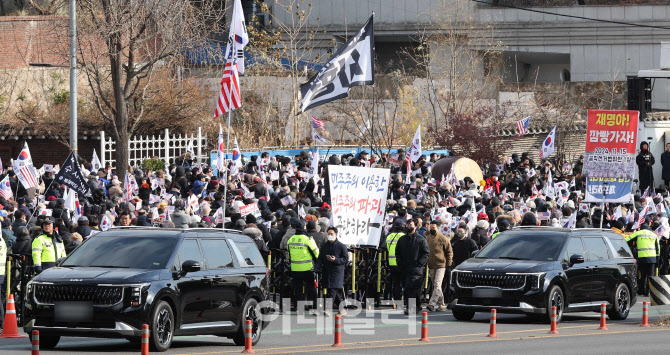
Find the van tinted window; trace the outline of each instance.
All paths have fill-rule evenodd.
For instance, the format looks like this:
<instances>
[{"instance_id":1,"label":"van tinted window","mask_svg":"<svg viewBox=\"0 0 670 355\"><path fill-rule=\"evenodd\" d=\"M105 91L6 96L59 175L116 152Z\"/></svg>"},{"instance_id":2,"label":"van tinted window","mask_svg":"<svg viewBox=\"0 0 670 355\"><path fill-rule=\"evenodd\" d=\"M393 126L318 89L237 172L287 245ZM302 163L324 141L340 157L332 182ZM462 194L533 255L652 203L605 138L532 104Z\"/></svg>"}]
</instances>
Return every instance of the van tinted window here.
<instances>
[{"instance_id":1,"label":"van tinted window","mask_svg":"<svg viewBox=\"0 0 670 355\"><path fill-rule=\"evenodd\" d=\"M224 239L212 239L203 238L200 241L208 269L216 269L229 267L233 267L232 255Z\"/></svg>"},{"instance_id":2,"label":"van tinted window","mask_svg":"<svg viewBox=\"0 0 670 355\"><path fill-rule=\"evenodd\" d=\"M624 238L619 235L608 233L606 235L607 239L615 252L615 257L622 258L632 258L633 256L631 251Z\"/></svg>"},{"instance_id":3,"label":"van tinted window","mask_svg":"<svg viewBox=\"0 0 670 355\"><path fill-rule=\"evenodd\" d=\"M584 237L583 239L585 247L587 251L589 261L594 261L605 260L609 259L609 254L607 250L607 247L602 237Z\"/></svg>"},{"instance_id":4,"label":"van tinted window","mask_svg":"<svg viewBox=\"0 0 670 355\"><path fill-rule=\"evenodd\" d=\"M178 253L178 264L176 265L176 269L180 270L183 263L188 260L198 261L202 266L204 261L202 255L198 246L197 240L193 239L184 239Z\"/></svg>"},{"instance_id":5,"label":"van tinted window","mask_svg":"<svg viewBox=\"0 0 670 355\"><path fill-rule=\"evenodd\" d=\"M572 237L569 242L568 245L566 252L564 256L564 260L565 262L569 262L571 256L574 255L580 255L585 256L584 249L582 243L581 238L577 237Z\"/></svg>"},{"instance_id":6,"label":"van tinted window","mask_svg":"<svg viewBox=\"0 0 670 355\"><path fill-rule=\"evenodd\" d=\"M256 243L236 242L235 241L235 245L238 249L242 257L242 262L246 262L246 265L241 266L265 266L265 262L263 258L255 244Z\"/></svg>"}]
</instances>

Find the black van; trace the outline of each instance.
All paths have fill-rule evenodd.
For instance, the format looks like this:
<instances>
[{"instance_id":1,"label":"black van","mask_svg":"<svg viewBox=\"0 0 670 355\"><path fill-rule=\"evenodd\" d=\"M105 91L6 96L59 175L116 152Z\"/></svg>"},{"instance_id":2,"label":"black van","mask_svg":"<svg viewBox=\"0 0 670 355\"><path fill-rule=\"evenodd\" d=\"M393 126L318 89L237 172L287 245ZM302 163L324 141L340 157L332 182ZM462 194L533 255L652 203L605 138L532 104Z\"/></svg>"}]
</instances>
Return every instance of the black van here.
<instances>
[{"instance_id":1,"label":"black van","mask_svg":"<svg viewBox=\"0 0 670 355\"><path fill-rule=\"evenodd\" d=\"M237 345L244 345L243 323L246 318L253 321L253 342L257 344L266 323L261 320L258 304L267 299L269 278L265 263L253 240L239 232L219 229L167 229L126 227L99 233L89 238L55 267L44 271L28 283L26 301L25 333L40 330L40 343L43 348L54 348L61 336L108 337L126 338L133 341L139 341L143 323L150 326L150 342L155 351L165 351L170 347L174 336L212 334L232 338Z\"/></svg>"},{"instance_id":2,"label":"black van","mask_svg":"<svg viewBox=\"0 0 670 355\"><path fill-rule=\"evenodd\" d=\"M552 305L557 308L557 321L567 312L600 311L601 304L606 303L609 317L616 320L626 319L632 306L636 301L636 283L637 265L623 236L606 229L571 229L536 227L520 227L501 233L472 258L464 262L453 270L451 287L456 298L448 306L457 320L471 320L476 312L494 309L501 313L542 314L549 321Z\"/></svg>"}]
</instances>

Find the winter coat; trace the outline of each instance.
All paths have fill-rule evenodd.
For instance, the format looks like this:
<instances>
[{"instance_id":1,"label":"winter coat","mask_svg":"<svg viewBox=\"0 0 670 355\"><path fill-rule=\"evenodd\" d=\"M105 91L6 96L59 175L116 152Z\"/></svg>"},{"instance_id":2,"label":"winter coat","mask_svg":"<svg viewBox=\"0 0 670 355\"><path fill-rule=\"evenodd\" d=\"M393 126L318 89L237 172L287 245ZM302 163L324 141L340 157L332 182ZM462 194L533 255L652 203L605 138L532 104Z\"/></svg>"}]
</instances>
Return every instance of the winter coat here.
<instances>
[{"instance_id":1,"label":"winter coat","mask_svg":"<svg viewBox=\"0 0 670 355\"><path fill-rule=\"evenodd\" d=\"M29 234L28 235L17 237L16 241L12 247L12 254L26 254L30 255L32 251L32 241ZM32 261L32 258L25 259Z\"/></svg>"},{"instance_id":2,"label":"winter coat","mask_svg":"<svg viewBox=\"0 0 670 355\"><path fill-rule=\"evenodd\" d=\"M643 141L640 145L641 150L636 159L636 163L638 167L640 187L643 191L647 186L653 186L653 166L655 163L655 159L649 150L642 150L642 146L648 143Z\"/></svg>"},{"instance_id":3,"label":"winter coat","mask_svg":"<svg viewBox=\"0 0 670 355\"><path fill-rule=\"evenodd\" d=\"M76 233L78 233L85 239L90 236L92 230L91 229L88 225L79 225L75 230Z\"/></svg>"},{"instance_id":4,"label":"winter coat","mask_svg":"<svg viewBox=\"0 0 670 355\"><path fill-rule=\"evenodd\" d=\"M264 240L263 239L261 230L257 228L247 228L243 230L243 234L249 236L254 242L264 258L266 258L268 254L269 250Z\"/></svg>"},{"instance_id":5,"label":"winter coat","mask_svg":"<svg viewBox=\"0 0 670 355\"><path fill-rule=\"evenodd\" d=\"M451 242L453 250L453 268L459 265L466 260L470 258L473 252L479 249L475 241L470 238L465 237L461 239L456 238L452 238Z\"/></svg>"},{"instance_id":6,"label":"winter coat","mask_svg":"<svg viewBox=\"0 0 670 355\"><path fill-rule=\"evenodd\" d=\"M416 233L403 236L398 240L396 247L396 258L398 266L402 271L405 281L405 288L420 288L424 280L423 273L424 269L428 261L430 253L429 245L426 239Z\"/></svg>"},{"instance_id":7,"label":"winter coat","mask_svg":"<svg viewBox=\"0 0 670 355\"><path fill-rule=\"evenodd\" d=\"M488 228L482 228L482 226L478 225L473 230L471 234L471 239L477 243L478 247L482 247L486 245L490 240L488 237Z\"/></svg>"},{"instance_id":8,"label":"winter coat","mask_svg":"<svg viewBox=\"0 0 670 355\"><path fill-rule=\"evenodd\" d=\"M447 267L452 265L453 259L453 250L448 238L438 231L435 236L430 233L428 231L425 235L429 246L430 252L428 263L429 269L434 269Z\"/></svg>"},{"instance_id":9,"label":"winter coat","mask_svg":"<svg viewBox=\"0 0 670 355\"><path fill-rule=\"evenodd\" d=\"M170 216L171 221L173 222L176 228L188 228L191 223L191 217L182 210L175 210L175 212L171 215Z\"/></svg>"},{"instance_id":10,"label":"winter coat","mask_svg":"<svg viewBox=\"0 0 670 355\"><path fill-rule=\"evenodd\" d=\"M309 231L305 234L313 238L318 248L322 248L320 247L325 243L327 239L326 235L322 232L320 232L315 230L311 230L313 231Z\"/></svg>"},{"instance_id":11,"label":"winter coat","mask_svg":"<svg viewBox=\"0 0 670 355\"><path fill-rule=\"evenodd\" d=\"M68 255L73 251L80 245L82 244L82 242L77 240L72 240L65 245L65 250L67 255Z\"/></svg>"},{"instance_id":12,"label":"winter coat","mask_svg":"<svg viewBox=\"0 0 670 355\"><path fill-rule=\"evenodd\" d=\"M137 226L152 226L152 224L151 222L146 215L142 215L137 217Z\"/></svg>"},{"instance_id":13,"label":"winter coat","mask_svg":"<svg viewBox=\"0 0 670 355\"><path fill-rule=\"evenodd\" d=\"M665 180L670 180L670 152L666 151L661 154L662 174L662 179Z\"/></svg>"},{"instance_id":14,"label":"winter coat","mask_svg":"<svg viewBox=\"0 0 670 355\"><path fill-rule=\"evenodd\" d=\"M332 243L327 241L321 246L318 259L318 262L321 267L322 272L321 285L324 288L334 288L339 289L343 288L344 278L344 270L348 260L348 254L347 247L338 240L337 240ZM335 260L332 262L326 259L326 255L334 256Z\"/></svg>"}]
</instances>

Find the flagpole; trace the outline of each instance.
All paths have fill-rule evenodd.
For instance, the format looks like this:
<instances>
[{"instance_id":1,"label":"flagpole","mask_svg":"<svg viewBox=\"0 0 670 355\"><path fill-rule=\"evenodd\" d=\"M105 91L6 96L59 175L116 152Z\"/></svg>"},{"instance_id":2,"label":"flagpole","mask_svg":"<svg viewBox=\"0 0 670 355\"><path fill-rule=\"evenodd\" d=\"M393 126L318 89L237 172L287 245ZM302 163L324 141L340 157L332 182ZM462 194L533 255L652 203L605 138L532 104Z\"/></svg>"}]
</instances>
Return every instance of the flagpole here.
<instances>
[{"instance_id":1,"label":"flagpole","mask_svg":"<svg viewBox=\"0 0 670 355\"><path fill-rule=\"evenodd\" d=\"M227 181L230 169L230 165L225 163L226 161L226 157L228 153L229 149L229 142L230 134L231 120L232 110L229 110L228 114L227 125L227 133L226 146L224 154L224 165L226 169L223 175L224 177L224 195L223 199L224 203L222 209L222 229L225 229L226 205L227 197ZM231 81L231 94L232 92L232 79Z\"/></svg>"},{"instance_id":2,"label":"flagpole","mask_svg":"<svg viewBox=\"0 0 670 355\"><path fill-rule=\"evenodd\" d=\"M229 150L229 143L231 124L232 106L233 108L232 102L234 98L233 90L234 86L233 66L236 65L235 56L237 55L236 46L236 20L235 16L236 12L236 3L234 0L233 5L233 12L231 20L231 26L233 37L231 44L231 48L232 52L231 57L232 61L230 69L230 74L231 78L230 83L230 95L228 116L227 123L227 129L226 150L224 153L224 162ZM226 206L227 198L227 181L230 169L230 166L226 166L226 170L224 174L224 192L222 212L222 229L225 229ZM241 103L241 89L240 91L240 105ZM224 65L224 75L225 73L225 63ZM232 155L231 157L231 163L232 161Z\"/></svg>"}]
</instances>

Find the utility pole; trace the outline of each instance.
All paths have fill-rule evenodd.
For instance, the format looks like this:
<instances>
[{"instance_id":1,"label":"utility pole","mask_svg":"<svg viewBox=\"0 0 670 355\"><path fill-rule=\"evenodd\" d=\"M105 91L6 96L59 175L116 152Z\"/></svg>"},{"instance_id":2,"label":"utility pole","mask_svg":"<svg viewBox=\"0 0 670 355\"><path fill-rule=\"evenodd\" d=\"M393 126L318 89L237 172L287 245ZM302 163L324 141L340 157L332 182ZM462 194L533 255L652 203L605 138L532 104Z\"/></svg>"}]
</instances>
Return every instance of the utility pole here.
<instances>
[{"instance_id":1,"label":"utility pole","mask_svg":"<svg viewBox=\"0 0 670 355\"><path fill-rule=\"evenodd\" d=\"M78 134L77 129L77 85L76 76L77 68L76 45L76 0L69 0L70 15L69 19L70 31L69 38L70 36L70 139L69 137L70 145L70 150L78 154L77 138Z\"/></svg>"}]
</instances>

